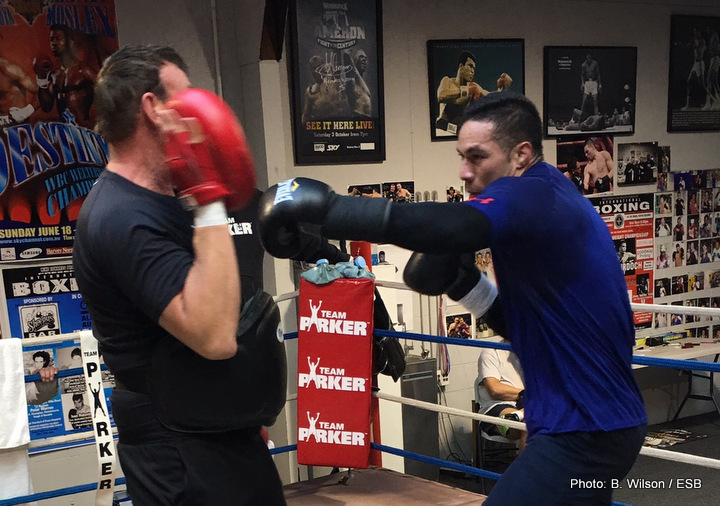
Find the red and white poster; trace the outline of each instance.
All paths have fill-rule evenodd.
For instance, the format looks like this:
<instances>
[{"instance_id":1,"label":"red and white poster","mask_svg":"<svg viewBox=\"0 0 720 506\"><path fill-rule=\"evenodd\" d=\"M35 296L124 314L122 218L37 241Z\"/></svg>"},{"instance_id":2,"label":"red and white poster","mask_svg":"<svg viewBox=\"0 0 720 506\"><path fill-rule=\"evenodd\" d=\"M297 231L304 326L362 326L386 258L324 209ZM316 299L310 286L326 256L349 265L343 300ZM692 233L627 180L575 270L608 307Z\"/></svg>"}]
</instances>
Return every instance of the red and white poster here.
<instances>
[{"instance_id":1,"label":"red and white poster","mask_svg":"<svg viewBox=\"0 0 720 506\"><path fill-rule=\"evenodd\" d=\"M108 156L106 143L92 130L94 124L93 89L102 61L118 48L117 26L114 0L0 0L0 173L0 261L71 255L76 219L82 202L107 162Z\"/></svg>"},{"instance_id":2,"label":"red and white poster","mask_svg":"<svg viewBox=\"0 0 720 506\"><path fill-rule=\"evenodd\" d=\"M607 224L614 242L619 261L623 269L631 302L649 304L653 303L653 292L654 248L654 218L653 193L640 194L591 198L591 202ZM635 329L651 328L652 324L652 312L634 312Z\"/></svg>"},{"instance_id":3,"label":"red and white poster","mask_svg":"<svg viewBox=\"0 0 720 506\"><path fill-rule=\"evenodd\" d=\"M299 464L310 465L367 468L369 463L371 402L373 307L374 281L370 279L339 279L324 285L315 285L301 278L299 297L298 378L297 422L298 432L297 457Z\"/></svg>"}]
</instances>

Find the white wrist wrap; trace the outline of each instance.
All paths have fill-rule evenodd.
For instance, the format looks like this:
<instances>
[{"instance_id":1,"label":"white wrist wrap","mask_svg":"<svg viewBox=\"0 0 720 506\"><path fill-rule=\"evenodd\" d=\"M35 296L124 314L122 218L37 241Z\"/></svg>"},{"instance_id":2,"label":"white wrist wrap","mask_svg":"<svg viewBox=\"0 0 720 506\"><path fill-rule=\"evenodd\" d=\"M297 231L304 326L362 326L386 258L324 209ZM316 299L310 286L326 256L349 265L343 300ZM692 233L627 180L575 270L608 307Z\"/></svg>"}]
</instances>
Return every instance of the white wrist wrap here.
<instances>
[{"instance_id":1,"label":"white wrist wrap","mask_svg":"<svg viewBox=\"0 0 720 506\"><path fill-rule=\"evenodd\" d=\"M462 298L457 302L477 317L484 315L488 311L498 294L497 287L489 280L487 276L482 275L478 283Z\"/></svg>"},{"instance_id":2,"label":"white wrist wrap","mask_svg":"<svg viewBox=\"0 0 720 506\"><path fill-rule=\"evenodd\" d=\"M222 225L227 225L227 219L228 219L226 207L224 201L220 200L202 206L198 206L194 211L194 224L195 228Z\"/></svg>"},{"instance_id":3,"label":"white wrist wrap","mask_svg":"<svg viewBox=\"0 0 720 506\"><path fill-rule=\"evenodd\" d=\"M48 88L49 84L49 78L41 78L36 76L36 82L38 86L39 87L44 89Z\"/></svg>"}]
</instances>

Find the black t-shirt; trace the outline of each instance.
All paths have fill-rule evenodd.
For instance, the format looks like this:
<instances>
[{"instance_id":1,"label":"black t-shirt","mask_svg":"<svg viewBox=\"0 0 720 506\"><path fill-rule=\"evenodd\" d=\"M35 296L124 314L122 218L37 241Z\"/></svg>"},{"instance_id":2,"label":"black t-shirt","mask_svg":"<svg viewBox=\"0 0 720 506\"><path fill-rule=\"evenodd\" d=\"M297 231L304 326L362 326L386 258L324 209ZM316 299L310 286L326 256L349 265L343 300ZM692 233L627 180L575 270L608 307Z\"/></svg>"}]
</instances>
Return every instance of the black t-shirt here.
<instances>
[{"instance_id":1,"label":"black t-shirt","mask_svg":"<svg viewBox=\"0 0 720 506\"><path fill-rule=\"evenodd\" d=\"M263 288L263 268L264 250L260 242L256 225L259 200L264 192L256 189L247 206L241 210L228 213L228 227L234 242L241 279L242 301L247 301L258 290Z\"/></svg>"},{"instance_id":2,"label":"black t-shirt","mask_svg":"<svg viewBox=\"0 0 720 506\"><path fill-rule=\"evenodd\" d=\"M156 323L172 298L180 292L193 262L192 229L192 215L182 209L176 198L152 192L106 170L100 176L85 201L78 218L73 256L74 272L81 292L93 322L93 333L98 338L100 350L109 369L129 388L142 390L152 350L158 340L168 333Z\"/></svg>"}]
</instances>

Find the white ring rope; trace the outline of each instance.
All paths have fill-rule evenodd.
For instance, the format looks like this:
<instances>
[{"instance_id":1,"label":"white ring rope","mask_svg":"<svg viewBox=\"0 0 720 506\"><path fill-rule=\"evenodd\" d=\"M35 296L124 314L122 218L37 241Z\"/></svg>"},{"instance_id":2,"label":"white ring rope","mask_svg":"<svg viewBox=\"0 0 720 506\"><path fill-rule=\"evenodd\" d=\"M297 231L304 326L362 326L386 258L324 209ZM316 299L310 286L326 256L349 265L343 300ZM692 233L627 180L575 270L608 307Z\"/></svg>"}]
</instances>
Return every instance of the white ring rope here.
<instances>
[{"instance_id":1,"label":"white ring rope","mask_svg":"<svg viewBox=\"0 0 720 506\"><path fill-rule=\"evenodd\" d=\"M682 306L668 305L631 303L631 310L639 312L652 312L656 313L660 312L665 313L684 314L701 315L717 317L720 319L720 308L712 308L692 306Z\"/></svg>"},{"instance_id":2,"label":"white ring rope","mask_svg":"<svg viewBox=\"0 0 720 506\"><path fill-rule=\"evenodd\" d=\"M440 413L457 415L485 422L496 424L500 424L508 427L526 431L526 423L465 411L460 409L443 406L426 402L385 393L381 392L373 392L374 396L380 399L429 410ZM640 454L665 460L718 469L720 469L720 460L683 453L642 446Z\"/></svg>"},{"instance_id":3,"label":"white ring rope","mask_svg":"<svg viewBox=\"0 0 720 506\"><path fill-rule=\"evenodd\" d=\"M462 416L489 423L498 424L512 428L526 431L526 425L525 423L477 413L470 412L463 410L403 397L385 393L381 391L377 391L372 394L379 399L387 400L393 402L421 408L440 413L450 414Z\"/></svg>"}]
</instances>

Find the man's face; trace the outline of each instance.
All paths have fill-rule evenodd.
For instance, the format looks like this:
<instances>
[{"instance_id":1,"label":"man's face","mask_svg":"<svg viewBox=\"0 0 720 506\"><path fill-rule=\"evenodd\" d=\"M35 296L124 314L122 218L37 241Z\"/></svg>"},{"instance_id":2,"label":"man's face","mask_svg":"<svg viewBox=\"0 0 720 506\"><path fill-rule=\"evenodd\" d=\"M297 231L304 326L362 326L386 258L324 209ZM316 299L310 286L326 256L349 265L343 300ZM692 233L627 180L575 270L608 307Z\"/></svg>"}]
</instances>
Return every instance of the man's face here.
<instances>
[{"instance_id":1,"label":"man's face","mask_svg":"<svg viewBox=\"0 0 720 506\"><path fill-rule=\"evenodd\" d=\"M41 357L35 357L33 360L36 368L39 369L44 367L44 359Z\"/></svg>"},{"instance_id":2,"label":"man's face","mask_svg":"<svg viewBox=\"0 0 720 506\"><path fill-rule=\"evenodd\" d=\"M74 405L76 409L80 409L83 405L84 404L82 399L78 399L73 401Z\"/></svg>"},{"instance_id":3,"label":"man's face","mask_svg":"<svg viewBox=\"0 0 720 506\"><path fill-rule=\"evenodd\" d=\"M50 35L50 48L53 55L57 57L61 56L65 51L67 47L67 43L64 32L60 30L51 30Z\"/></svg>"},{"instance_id":4,"label":"man's face","mask_svg":"<svg viewBox=\"0 0 720 506\"><path fill-rule=\"evenodd\" d=\"M472 82L474 77L475 71L476 66L474 61L470 58L468 58L465 63L460 66L460 74L461 78L468 82Z\"/></svg>"},{"instance_id":5,"label":"man's face","mask_svg":"<svg viewBox=\"0 0 720 506\"><path fill-rule=\"evenodd\" d=\"M456 149L461 158L461 165L458 177L465 182L467 192L472 196L476 195L492 182L498 179L512 174L513 167L509 158L502 150L500 146L493 138L494 125L486 121L471 121L464 122L459 133Z\"/></svg>"},{"instance_id":6,"label":"man's face","mask_svg":"<svg viewBox=\"0 0 720 506\"><path fill-rule=\"evenodd\" d=\"M356 66L358 70L362 73L364 73L367 68L368 59L367 56L364 51L360 50L356 56Z\"/></svg>"},{"instance_id":7,"label":"man's face","mask_svg":"<svg viewBox=\"0 0 720 506\"><path fill-rule=\"evenodd\" d=\"M625 253L627 249L627 247L626 243L621 243L620 246L620 251L621 253Z\"/></svg>"},{"instance_id":8,"label":"man's face","mask_svg":"<svg viewBox=\"0 0 720 506\"><path fill-rule=\"evenodd\" d=\"M584 148L584 153L587 160L592 161L595 159L596 150L594 146L589 144L586 144Z\"/></svg>"}]
</instances>

